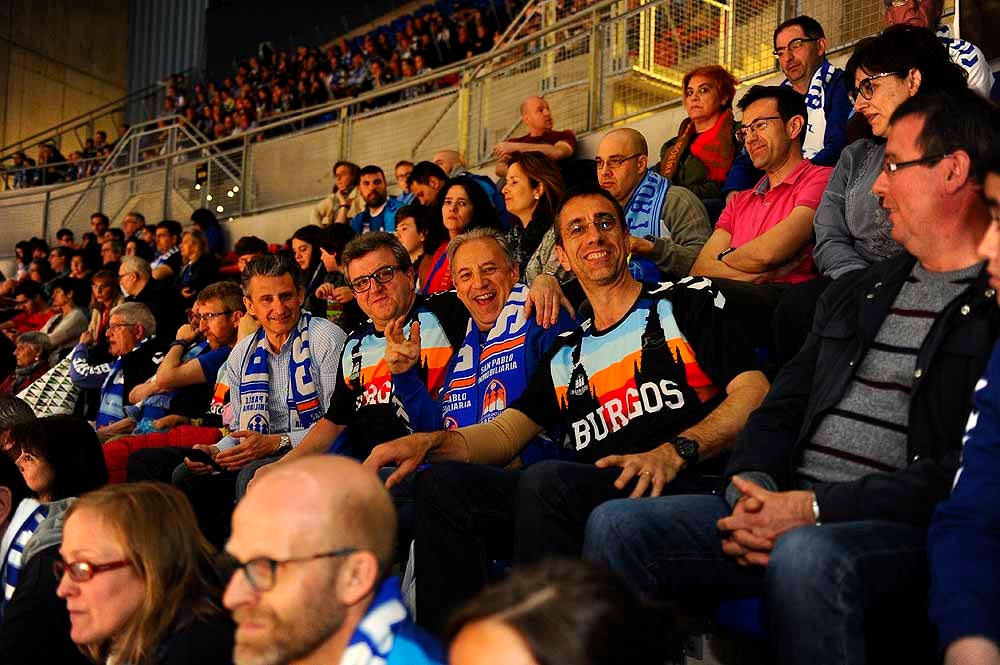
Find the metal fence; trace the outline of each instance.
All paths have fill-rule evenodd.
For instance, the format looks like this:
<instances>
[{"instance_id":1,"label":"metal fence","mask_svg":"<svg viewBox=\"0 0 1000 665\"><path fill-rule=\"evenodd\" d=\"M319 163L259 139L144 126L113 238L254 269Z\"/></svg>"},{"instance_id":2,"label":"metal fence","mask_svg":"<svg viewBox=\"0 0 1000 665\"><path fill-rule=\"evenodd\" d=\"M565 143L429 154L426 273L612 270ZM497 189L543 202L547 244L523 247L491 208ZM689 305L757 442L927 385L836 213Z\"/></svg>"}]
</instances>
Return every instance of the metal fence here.
<instances>
[{"instance_id":1,"label":"metal fence","mask_svg":"<svg viewBox=\"0 0 1000 665\"><path fill-rule=\"evenodd\" d=\"M212 142L183 128L136 127L131 145L96 177L69 185L0 193L0 225L10 242L33 235L50 236L60 227L86 231L90 213L100 210L113 217L136 208L152 219L185 219L195 207L208 206L222 219L316 200L331 191L331 166L337 159L382 166L391 180L395 161L427 159L440 148L458 149L472 168L488 164L494 144L525 132L516 111L521 101L529 95L545 95L559 129L569 128L581 134L629 121L678 103L683 72L702 64L721 63L743 81L777 72L771 41L773 29L787 17L807 13L822 21L833 51L881 29L881 5L867 0L733 0L723 1L623 0L552 2L539 2L534 17L502 47L477 58L347 100L278 117L239 136ZM153 152L143 147L149 133L162 134Z\"/></svg>"}]
</instances>

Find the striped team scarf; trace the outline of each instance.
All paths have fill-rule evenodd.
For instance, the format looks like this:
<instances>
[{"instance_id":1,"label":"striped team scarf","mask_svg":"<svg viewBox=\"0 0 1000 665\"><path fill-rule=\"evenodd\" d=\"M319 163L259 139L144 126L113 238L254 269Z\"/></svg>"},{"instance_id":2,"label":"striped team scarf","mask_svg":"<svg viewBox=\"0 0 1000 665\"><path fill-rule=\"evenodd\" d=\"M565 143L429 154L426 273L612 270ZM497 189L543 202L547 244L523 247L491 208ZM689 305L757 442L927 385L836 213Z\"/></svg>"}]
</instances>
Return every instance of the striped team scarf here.
<instances>
[{"instance_id":1,"label":"striped team scarf","mask_svg":"<svg viewBox=\"0 0 1000 665\"><path fill-rule=\"evenodd\" d=\"M384 665L393 647L396 628L409 620L409 613L400 595L398 577L392 576L383 582L366 614L356 628L340 660L340 665Z\"/></svg>"},{"instance_id":2,"label":"striped team scarf","mask_svg":"<svg viewBox=\"0 0 1000 665\"><path fill-rule=\"evenodd\" d=\"M263 326L256 334L256 345L243 372L240 387L240 410L239 429L270 434L268 400L270 392L268 364L268 349ZM293 333L289 372L290 379L289 396L290 406L295 406L302 428L306 429L321 418L323 414L313 377L308 329L311 316L303 311Z\"/></svg>"},{"instance_id":3,"label":"striped team scarf","mask_svg":"<svg viewBox=\"0 0 1000 665\"><path fill-rule=\"evenodd\" d=\"M0 615L2 615L13 596L17 586L22 565L22 559L25 548L35 532L48 515L48 507L44 504L36 507L21 526L19 531L10 545L3 568L3 596L0 605Z\"/></svg>"}]
</instances>

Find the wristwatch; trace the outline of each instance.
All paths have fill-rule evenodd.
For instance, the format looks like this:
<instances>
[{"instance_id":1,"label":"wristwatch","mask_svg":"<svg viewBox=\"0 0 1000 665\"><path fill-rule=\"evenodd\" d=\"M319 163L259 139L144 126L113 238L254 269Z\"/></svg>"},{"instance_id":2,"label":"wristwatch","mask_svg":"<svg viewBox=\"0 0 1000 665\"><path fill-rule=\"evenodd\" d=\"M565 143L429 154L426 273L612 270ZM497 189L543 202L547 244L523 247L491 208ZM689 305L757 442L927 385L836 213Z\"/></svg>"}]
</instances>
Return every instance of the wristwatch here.
<instances>
[{"instance_id":1,"label":"wristwatch","mask_svg":"<svg viewBox=\"0 0 1000 665\"><path fill-rule=\"evenodd\" d=\"M687 466L692 466L699 461L700 444L696 440L682 436L676 436L668 441L675 449L678 454L685 462Z\"/></svg>"},{"instance_id":2,"label":"wristwatch","mask_svg":"<svg viewBox=\"0 0 1000 665\"><path fill-rule=\"evenodd\" d=\"M292 445L290 436L286 433L280 435L279 445L275 451L275 455L282 455L287 453L292 449Z\"/></svg>"}]
</instances>

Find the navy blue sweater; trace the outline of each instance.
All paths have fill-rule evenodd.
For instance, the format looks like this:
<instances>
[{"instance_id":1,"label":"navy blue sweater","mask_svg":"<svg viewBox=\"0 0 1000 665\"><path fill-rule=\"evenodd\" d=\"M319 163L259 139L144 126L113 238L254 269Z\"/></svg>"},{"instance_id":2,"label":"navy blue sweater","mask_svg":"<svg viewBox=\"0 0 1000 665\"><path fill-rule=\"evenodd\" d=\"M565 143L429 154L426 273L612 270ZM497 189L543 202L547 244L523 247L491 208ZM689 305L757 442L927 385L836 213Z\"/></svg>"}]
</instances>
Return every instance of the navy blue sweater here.
<instances>
[{"instance_id":1,"label":"navy blue sweater","mask_svg":"<svg viewBox=\"0 0 1000 665\"><path fill-rule=\"evenodd\" d=\"M951 497L938 506L929 533L929 549L932 577L930 614L937 625L942 649L963 636L982 636L1000 642L1000 343L994 350L983 378L977 383L974 398L974 410L970 416L965 438L961 463Z\"/></svg>"}]
</instances>

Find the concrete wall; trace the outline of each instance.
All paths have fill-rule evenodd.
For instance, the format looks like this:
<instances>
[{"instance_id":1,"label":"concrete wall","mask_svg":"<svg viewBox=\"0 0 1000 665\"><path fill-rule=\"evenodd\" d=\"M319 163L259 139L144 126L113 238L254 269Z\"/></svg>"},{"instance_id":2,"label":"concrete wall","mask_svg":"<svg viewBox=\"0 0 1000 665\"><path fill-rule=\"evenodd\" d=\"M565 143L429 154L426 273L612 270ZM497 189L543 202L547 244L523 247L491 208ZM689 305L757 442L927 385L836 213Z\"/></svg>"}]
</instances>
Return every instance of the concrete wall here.
<instances>
[{"instance_id":1,"label":"concrete wall","mask_svg":"<svg viewBox=\"0 0 1000 665\"><path fill-rule=\"evenodd\" d=\"M126 70L128 47L128 0L7 0L0 3L0 145L8 145L126 95ZM75 137L68 138L61 146L64 154L80 147ZM106 129L113 140L115 133L110 118L95 129Z\"/></svg>"}]
</instances>

